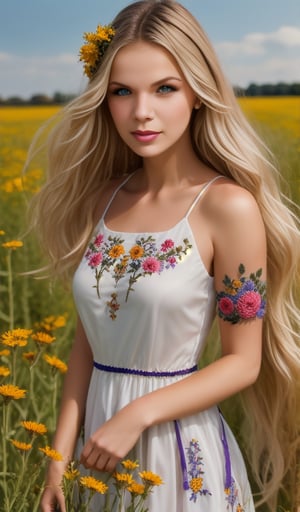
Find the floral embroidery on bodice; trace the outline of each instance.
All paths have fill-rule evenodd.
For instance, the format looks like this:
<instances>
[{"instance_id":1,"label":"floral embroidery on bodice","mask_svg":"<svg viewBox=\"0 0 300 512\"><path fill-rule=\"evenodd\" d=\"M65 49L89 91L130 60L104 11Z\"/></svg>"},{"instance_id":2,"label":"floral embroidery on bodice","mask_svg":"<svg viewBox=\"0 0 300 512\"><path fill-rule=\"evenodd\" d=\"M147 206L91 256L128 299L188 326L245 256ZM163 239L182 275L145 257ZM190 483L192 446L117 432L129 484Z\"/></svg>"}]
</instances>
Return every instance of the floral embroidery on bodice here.
<instances>
[{"instance_id":1,"label":"floral embroidery on bodice","mask_svg":"<svg viewBox=\"0 0 300 512\"><path fill-rule=\"evenodd\" d=\"M120 236L105 235L101 233L97 233L91 241L85 256L89 266L93 270L96 282L95 286L98 297L101 298L101 278L105 272L109 272L114 280L115 287L115 291L111 293L111 300L107 302L111 319L114 320L117 316L117 312L121 306L119 302L117 289L119 281L127 276L128 284L125 300L127 302L129 295L134 289L134 284L142 277L150 276L154 274L160 274L165 271L175 268L192 247L192 246L186 237L179 246L172 239L167 238L159 245L153 235L139 236L127 252L124 246L124 239Z\"/></svg>"}]
</instances>

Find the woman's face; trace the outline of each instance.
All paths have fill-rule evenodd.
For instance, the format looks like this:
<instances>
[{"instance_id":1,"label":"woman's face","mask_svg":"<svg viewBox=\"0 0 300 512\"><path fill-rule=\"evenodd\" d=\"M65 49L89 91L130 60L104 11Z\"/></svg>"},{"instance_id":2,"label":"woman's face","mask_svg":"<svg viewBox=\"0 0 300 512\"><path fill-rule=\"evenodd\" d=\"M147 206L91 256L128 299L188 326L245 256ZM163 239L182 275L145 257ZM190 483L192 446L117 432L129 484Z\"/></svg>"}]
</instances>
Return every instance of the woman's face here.
<instances>
[{"instance_id":1,"label":"woman's face","mask_svg":"<svg viewBox=\"0 0 300 512\"><path fill-rule=\"evenodd\" d=\"M180 148L182 144L190 143L189 126L192 110L199 102L186 80L172 55L159 45L142 42L137 42L124 47L117 53L112 66L107 96L109 109L118 133L124 141L135 153L144 158L159 156L169 150L175 151Z\"/></svg>"}]
</instances>

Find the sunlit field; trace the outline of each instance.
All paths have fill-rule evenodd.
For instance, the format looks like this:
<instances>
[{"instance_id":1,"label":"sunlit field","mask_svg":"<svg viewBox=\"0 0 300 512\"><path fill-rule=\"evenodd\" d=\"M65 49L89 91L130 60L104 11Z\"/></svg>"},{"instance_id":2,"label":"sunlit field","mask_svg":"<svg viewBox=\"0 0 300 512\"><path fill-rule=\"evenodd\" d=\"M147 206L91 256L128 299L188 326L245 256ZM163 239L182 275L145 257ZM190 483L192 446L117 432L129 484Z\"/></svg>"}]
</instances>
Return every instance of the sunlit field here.
<instances>
[{"instance_id":1,"label":"sunlit field","mask_svg":"<svg viewBox=\"0 0 300 512\"><path fill-rule=\"evenodd\" d=\"M28 202L44 181L44 158L37 158L23 177L22 172L29 144L39 127L59 111L60 107L0 107L0 313L0 512L34 512L38 510L39 497L42 491L44 469L48 460L60 456L51 450L51 439L54 430L63 375L67 368L68 353L74 329L74 313L70 290L57 283L51 283L46 279L41 280L25 273L43 265L43 260L34 236L25 234L27 224L26 213ZM284 191L289 192L294 202L300 204L300 97L285 97L281 98L240 98L241 108L274 154L284 181ZM234 400L230 407L225 407L225 416L237 435L240 418ZM291 512L290 498L283 495L277 512ZM83 506L80 511L88 510Z\"/></svg>"}]
</instances>

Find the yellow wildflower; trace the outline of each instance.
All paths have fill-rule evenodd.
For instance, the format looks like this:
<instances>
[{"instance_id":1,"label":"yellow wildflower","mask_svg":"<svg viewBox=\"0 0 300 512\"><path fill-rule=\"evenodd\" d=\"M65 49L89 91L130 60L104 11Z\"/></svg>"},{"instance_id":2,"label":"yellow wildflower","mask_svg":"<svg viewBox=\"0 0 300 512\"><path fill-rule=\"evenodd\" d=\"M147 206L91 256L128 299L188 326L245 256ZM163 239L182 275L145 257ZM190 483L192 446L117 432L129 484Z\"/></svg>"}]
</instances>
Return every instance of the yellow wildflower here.
<instances>
[{"instance_id":1,"label":"yellow wildflower","mask_svg":"<svg viewBox=\"0 0 300 512\"><path fill-rule=\"evenodd\" d=\"M33 434L44 434L47 432L47 428L44 424L30 421L22 421L21 424L26 430Z\"/></svg>"},{"instance_id":2,"label":"yellow wildflower","mask_svg":"<svg viewBox=\"0 0 300 512\"><path fill-rule=\"evenodd\" d=\"M0 236L1 236L5 235L5 231L4 230L0 230Z\"/></svg>"},{"instance_id":3,"label":"yellow wildflower","mask_svg":"<svg viewBox=\"0 0 300 512\"><path fill-rule=\"evenodd\" d=\"M145 485L139 483L134 481L134 482L127 487L127 491L135 495L143 495L145 492Z\"/></svg>"},{"instance_id":4,"label":"yellow wildflower","mask_svg":"<svg viewBox=\"0 0 300 512\"><path fill-rule=\"evenodd\" d=\"M2 243L2 247L14 250L23 246L23 242L18 240L13 240L6 242Z\"/></svg>"},{"instance_id":5,"label":"yellow wildflower","mask_svg":"<svg viewBox=\"0 0 300 512\"><path fill-rule=\"evenodd\" d=\"M115 472L113 475L114 478L116 482L117 487L126 487L132 484L133 482L133 477L131 474L125 473Z\"/></svg>"},{"instance_id":6,"label":"yellow wildflower","mask_svg":"<svg viewBox=\"0 0 300 512\"><path fill-rule=\"evenodd\" d=\"M144 253L144 249L139 245L135 245L130 249L129 253L132 259L138 259L142 257Z\"/></svg>"},{"instance_id":7,"label":"yellow wildflower","mask_svg":"<svg viewBox=\"0 0 300 512\"><path fill-rule=\"evenodd\" d=\"M81 485L93 491L97 492L101 494L105 494L108 490L108 486L104 483L101 481L96 479L96 478L89 476L85 476L87 477L81 477L80 480Z\"/></svg>"},{"instance_id":8,"label":"yellow wildflower","mask_svg":"<svg viewBox=\"0 0 300 512\"><path fill-rule=\"evenodd\" d=\"M22 389L17 386L10 384L2 384L4 385L0 385L0 393L4 398L4 402L7 403L12 399L18 400L19 399L24 398L25 394L26 394L26 390Z\"/></svg>"},{"instance_id":9,"label":"yellow wildflower","mask_svg":"<svg viewBox=\"0 0 300 512\"><path fill-rule=\"evenodd\" d=\"M1 335L1 340L2 344L7 345L5 346L15 347L17 346L22 347L27 345L27 340L30 335L32 332L32 330L26 329L17 328L6 332Z\"/></svg>"},{"instance_id":10,"label":"yellow wildflower","mask_svg":"<svg viewBox=\"0 0 300 512\"><path fill-rule=\"evenodd\" d=\"M63 475L64 478L70 481L72 481L79 477L80 473L78 469L73 468L70 468L66 469Z\"/></svg>"},{"instance_id":11,"label":"yellow wildflower","mask_svg":"<svg viewBox=\"0 0 300 512\"><path fill-rule=\"evenodd\" d=\"M44 360L51 366L57 369L62 373L65 373L67 370L67 365L57 357L56 356L52 356L45 354L44 356Z\"/></svg>"},{"instance_id":12,"label":"yellow wildflower","mask_svg":"<svg viewBox=\"0 0 300 512\"><path fill-rule=\"evenodd\" d=\"M10 373L11 373L9 368L4 366L0 366L0 377L6 377L10 375Z\"/></svg>"},{"instance_id":13,"label":"yellow wildflower","mask_svg":"<svg viewBox=\"0 0 300 512\"><path fill-rule=\"evenodd\" d=\"M160 476L150 471L143 471L139 473L139 475L144 482L149 485L158 486L162 484L164 482L163 481Z\"/></svg>"},{"instance_id":14,"label":"yellow wildflower","mask_svg":"<svg viewBox=\"0 0 300 512\"><path fill-rule=\"evenodd\" d=\"M54 340L55 342L55 337L53 337L46 333L42 332L37 332L37 333L32 335L32 339L38 343L39 344L51 344Z\"/></svg>"},{"instance_id":15,"label":"yellow wildflower","mask_svg":"<svg viewBox=\"0 0 300 512\"><path fill-rule=\"evenodd\" d=\"M36 352L26 352L22 354L22 357L28 361L32 363L33 362L35 361L37 355Z\"/></svg>"},{"instance_id":16,"label":"yellow wildflower","mask_svg":"<svg viewBox=\"0 0 300 512\"><path fill-rule=\"evenodd\" d=\"M133 461L129 459L125 459L127 460L123 460L121 463L125 469L130 470L134 470L139 467L139 463L137 461Z\"/></svg>"},{"instance_id":17,"label":"yellow wildflower","mask_svg":"<svg viewBox=\"0 0 300 512\"><path fill-rule=\"evenodd\" d=\"M66 324L66 320L65 316L62 315L58 316L51 315L43 319L43 320L39 325L38 323L38 328L41 329L48 331L52 331L65 326Z\"/></svg>"},{"instance_id":18,"label":"yellow wildflower","mask_svg":"<svg viewBox=\"0 0 300 512\"><path fill-rule=\"evenodd\" d=\"M57 451L56 450L51 448L48 446L47 446L43 448L39 447L39 450L45 454L48 457L53 460L57 461L61 461L63 460L63 456Z\"/></svg>"},{"instance_id":19,"label":"yellow wildflower","mask_svg":"<svg viewBox=\"0 0 300 512\"><path fill-rule=\"evenodd\" d=\"M0 351L0 357L8 357L10 354L10 350L6 349L4 349Z\"/></svg>"},{"instance_id":20,"label":"yellow wildflower","mask_svg":"<svg viewBox=\"0 0 300 512\"><path fill-rule=\"evenodd\" d=\"M32 445L30 444L18 441L19 440L10 439L11 443L18 449L22 451L29 451L32 447Z\"/></svg>"},{"instance_id":21,"label":"yellow wildflower","mask_svg":"<svg viewBox=\"0 0 300 512\"><path fill-rule=\"evenodd\" d=\"M125 253L125 249L124 249L123 245L119 244L117 244L113 246L108 253L111 258L117 258L121 256L121 255Z\"/></svg>"},{"instance_id":22,"label":"yellow wildflower","mask_svg":"<svg viewBox=\"0 0 300 512\"><path fill-rule=\"evenodd\" d=\"M203 479L201 478L192 478L189 483L189 485L193 492L195 493L199 492L202 488L203 483Z\"/></svg>"},{"instance_id":23,"label":"yellow wildflower","mask_svg":"<svg viewBox=\"0 0 300 512\"><path fill-rule=\"evenodd\" d=\"M88 32L84 33L84 38L86 42L81 48L79 54L79 60L85 62L84 69L85 74L90 78L93 76L101 59L103 56L107 47L111 41L116 31L110 26L104 26L98 25L95 33Z\"/></svg>"}]
</instances>

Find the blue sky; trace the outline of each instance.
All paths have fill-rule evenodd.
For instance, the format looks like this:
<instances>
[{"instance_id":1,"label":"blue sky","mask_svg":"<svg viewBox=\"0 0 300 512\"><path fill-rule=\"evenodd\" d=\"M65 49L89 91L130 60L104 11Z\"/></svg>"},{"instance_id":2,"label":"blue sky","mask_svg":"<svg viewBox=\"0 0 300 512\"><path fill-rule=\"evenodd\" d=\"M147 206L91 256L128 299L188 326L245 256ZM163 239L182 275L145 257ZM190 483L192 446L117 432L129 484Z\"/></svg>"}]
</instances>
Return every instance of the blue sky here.
<instances>
[{"instance_id":1,"label":"blue sky","mask_svg":"<svg viewBox=\"0 0 300 512\"><path fill-rule=\"evenodd\" d=\"M52 94L56 91L68 93L78 93L85 83L82 72L82 66L78 61L78 50L82 43L82 34L86 31L94 31L98 23L109 23L118 11L130 2L126 0L0 0L0 96L5 98L14 95L29 97L37 92ZM195 15L207 32L218 54L225 73L234 85L246 86L253 80L258 83L284 81L300 81L300 0L198 0L182 0L182 4Z\"/></svg>"}]
</instances>

